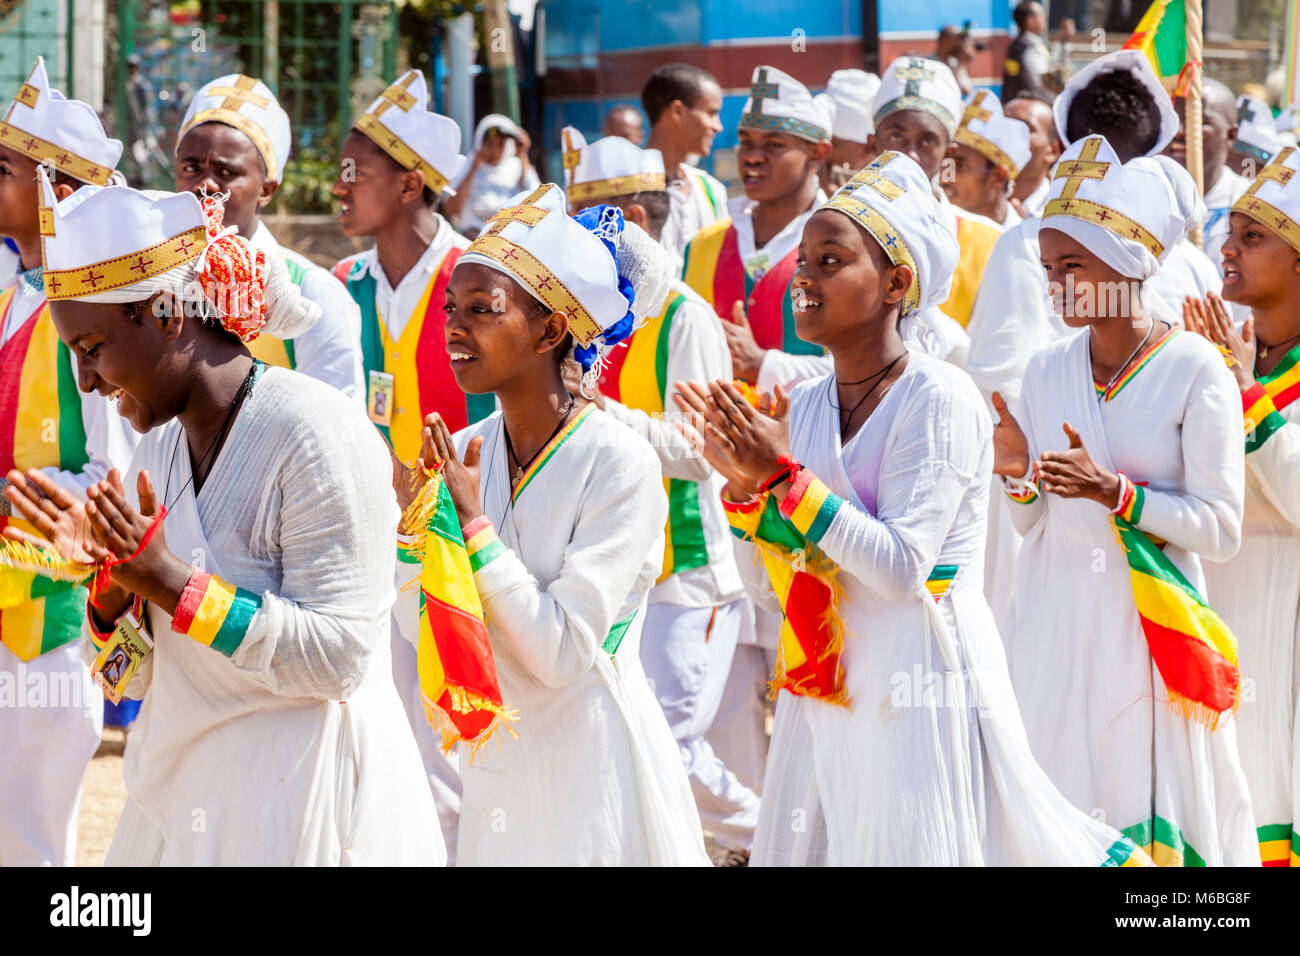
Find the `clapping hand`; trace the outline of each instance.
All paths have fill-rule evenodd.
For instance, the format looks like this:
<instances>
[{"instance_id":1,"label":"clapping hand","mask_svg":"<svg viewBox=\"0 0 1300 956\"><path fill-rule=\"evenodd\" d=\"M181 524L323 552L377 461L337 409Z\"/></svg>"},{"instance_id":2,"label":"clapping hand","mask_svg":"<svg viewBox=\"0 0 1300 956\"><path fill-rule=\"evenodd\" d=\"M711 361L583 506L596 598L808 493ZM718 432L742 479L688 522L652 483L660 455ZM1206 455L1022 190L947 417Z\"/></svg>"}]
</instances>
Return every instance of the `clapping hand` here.
<instances>
[{"instance_id":1,"label":"clapping hand","mask_svg":"<svg viewBox=\"0 0 1300 956\"><path fill-rule=\"evenodd\" d=\"M734 500L742 500L753 494L777 470L780 457L789 455L788 416L789 402L787 393L778 384L772 396L761 396L758 410L753 408L732 383L719 380L709 384L679 382L675 384L674 402L690 419L693 430L685 432L709 463L728 480L728 495Z\"/></svg>"},{"instance_id":2,"label":"clapping hand","mask_svg":"<svg viewBox=\"0 0 1300 956\"><path fill-rule=\"evenodd\" d=\"M1066 498L1088 498L1113 509L1117 503L1120 481L1119 476L1103 469L1092 460L1077 431L1067 421L1062 428L1069 441L1069 449L1060 452L1044 451L1035 465L1035 474L1039 487L1044 491Z\"/></svg>"},{"instance_id":3,"label":"clapping hand","mask_svg":"<svg viewBox=\"0 0 1300 956\"><path fill-rule=\"evenodd\" d=\"M1186 296L1183 306L1183 320L1185 328L1204 337L1214 344L1226 350L1232 359L1231 369L1242 392L1248 390L1254 383L1255 340L1253 332L1253 315L1247 318L1238 332L1222 299L1211 292L1203 301Z\"/></svg>"},{"instance_id":4,"label":"clapping hand","mask_svg":"<svg viewBox=\"0 0 1300 956\"><path fill-rule=\"evenodd\" d=\"M438 413L431 413L426 419L422 434L421 471L440 468L462 526L482 515L480 500L480 454L484 439L482 435L472 438L468 445L463 461L457 456L451 434L445 422Z\"/></svg>"}]
</instances>

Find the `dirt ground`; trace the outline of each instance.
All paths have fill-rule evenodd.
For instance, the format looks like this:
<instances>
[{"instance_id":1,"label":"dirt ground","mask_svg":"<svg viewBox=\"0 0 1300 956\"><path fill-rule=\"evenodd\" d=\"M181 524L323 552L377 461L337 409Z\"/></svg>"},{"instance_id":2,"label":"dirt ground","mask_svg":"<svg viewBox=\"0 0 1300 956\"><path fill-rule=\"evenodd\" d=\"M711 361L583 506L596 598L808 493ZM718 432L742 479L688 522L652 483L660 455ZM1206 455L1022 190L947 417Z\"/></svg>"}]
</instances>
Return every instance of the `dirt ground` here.
<instances>
[{"instance_id":1,"label":"dirt ground","mask_svg":"<svg viewBox=\"0 0 1300 956\"><path fill-rule=\"evenodd\" d=\"M84 780L78 827L77 866L101 866L110 844L116 824L126 800L122 768L126 734L124 729L105 727L101 744L92 761Z\"/></svg>"}]
</instances>

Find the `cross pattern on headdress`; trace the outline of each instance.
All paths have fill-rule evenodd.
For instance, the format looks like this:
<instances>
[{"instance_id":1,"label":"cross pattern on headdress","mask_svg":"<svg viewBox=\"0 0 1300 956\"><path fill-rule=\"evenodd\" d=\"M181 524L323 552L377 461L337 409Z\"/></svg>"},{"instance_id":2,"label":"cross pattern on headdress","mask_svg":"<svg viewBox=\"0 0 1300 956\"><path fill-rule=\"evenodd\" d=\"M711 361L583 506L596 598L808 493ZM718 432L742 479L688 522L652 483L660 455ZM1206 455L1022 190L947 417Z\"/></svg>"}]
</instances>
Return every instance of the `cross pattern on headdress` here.
<instances>
[{"instance_id":1,"label":"cross pattern on headdress","mask_svg":"<svg viewBox=\"0 0 1300 956\"><path fill-rule=\"evenodd\" d=\"M381 97L384 102L379 103L372 111L372 115L381 116L389 107L394 105L405 112L410 111L417 103L416 97L408 92L408 88L414 81L417 75L413 72L400 81L388 87L384 92Z\"/></svg>"},{"instance_id":2,"label":"cross pattern on headdress","mask_svg":"<svg viewBox=\"0 0 1300 956\"><path fill-rule=\"evenodd\" d=\"M270 104L269 98L253 93L257 83L256 79L244 75L240 75L233 86L215 86L208 89L207 94L211 96L221 96L225 97L220 105L221 109L227 110L238 113L246 102L264 109Z\"/></svg>"},{"instance_id":3,"label":"cross pattern on headdress","mask_svg":"<svg viewBox=\"0 0 1300 956\"><path fill-rule=\"evenodd\" d=\"M752 85L750 95L752 102L751 112L758 115L763 115L762 107L765 99L770 98L779 99L779 86L768 81L768 73L766 68L760 68L757 77Z\"/></svg>"},{"instance_id":4,"label":"cross pattern on headdress","mask_svg":"<svg viewBox=\"0 0 1300 956\"><path fill-rule=\"evenodd\" d=\"M967 106L962 117L962 125L967 125L972 119L976 119L982 122L987 122L991 119L993 115L991 111L980 106L986 96L991 95L982 90L977 93L975 98L970 105Z\"/></svg>"},{"instance_id":5,"label":"cross pattern on headdress","mask_svg":"<svg viewBox=\"0 0 1300 956\"><path fill-rule=\"evenodd\" d=\"M912 58L906 66L902 66L895 70L895 77L905 81L905 96L920 96L920 82L934 79L935 75L934 70L924 67L924 60L917 58Z\"/></svg>"},{"instance_id":6,"label":"cross pattern on headdress","mask_svg":"<svg viewBox=\"0 0 1300 956\"><path fill-rule=\"evenodd\" d=\"M1285 147L1274 160L1263 168L1256 176L1252 184L1242 198L1255 196L1265 182L1274 181L1284 187L1294 175L1294 170L1286 166L1285 162L1291 154L1295 152L1295 147ZM1251 206L1252 210L1257 207Z\"/></svg>"},{"instance_id":7,"label":"cross pattern on headdress","mask_svg":"<svg viewBox=\"0 0 1300 956\"><path fill-rule=\"evenodd\" d=\"M1062 161L1053 178L1066 178L1066 183L1059 197L1063 201L1060 207L1068 211L1071 207L1080 187L1085 180L1102 180L1111 163L1095 161L1102 141L1100 137L1090 137L1081 149L1079 158L1071 161Z\"/></svg>"},{"instance_id":8,"label":"cross pattern on headdress","mask_svg":"<svg viewBox=\"0 0 1300 956\"><path fill-rule=\"evenodd\" d=\"M571 134L566 128L562 133L564 146L563 155L563 167L570 178L570 186L572 186L573 172L579 164L581 157L581 150L573 147Z\"/></svg>"},{"instance_id":9,"label":"cross pattern on headdress","mask_svg":"<svg viewBox=\"0 0 1300 956\"><path fill-rule=\"evenodd\" d=\"M1255 118L1256 114L1250 107L1249 102L1244 102L1238 107L1237 116L1237 121L1239 124L1245 122L1253 122Z\"/></svg>"},{"instance_id":10,"label":"cross pattern on headdress","mask_svg":"<svg viewBox=\"0 0 1300 956\"><path fill-rule=\"evenodd\" d=\"M547 187L541 186L518 205L502 208L489 219L481 235L498 235L510 222L517 222L533 228L551 212L535 204Z\"/></svg>"},{"instance_id":11,"label":"cross pattern on headdress","mask_svg":"<svg viewBox=\"0 0 1300 956\"><path fill-rule=\"evenodd\" d=\"M879 170L893 160L897 153L889 151L854 175L847 185L850 194L862 186L867 186L871 188L888 201L894 201L905 193L905 189L897 183L881 175Z\"/></svg>"}]
</instances>

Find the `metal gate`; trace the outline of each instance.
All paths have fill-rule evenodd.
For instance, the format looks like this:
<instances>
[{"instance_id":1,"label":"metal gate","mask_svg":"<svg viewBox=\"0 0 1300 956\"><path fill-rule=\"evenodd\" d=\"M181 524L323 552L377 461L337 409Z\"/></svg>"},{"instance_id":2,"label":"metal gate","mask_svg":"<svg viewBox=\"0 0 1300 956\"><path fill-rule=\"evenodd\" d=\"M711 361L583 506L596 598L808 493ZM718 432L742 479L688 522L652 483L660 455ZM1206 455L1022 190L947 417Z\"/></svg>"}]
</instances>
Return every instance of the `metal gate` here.
<instances>
[{"instance_id":1,"label":"metal gate","mask_svg":"<svg viewBox=\"0 0 1300 956\"><path fill-rule=\"evenodd\" d=\"M51 85L62 90L72 90L73 80L71 69L73 61L71 32L67 27L73 16L73 0L0 0L0 95L5 103L14 96L29 74L37 56L44 56Z\"/></svg>"},{"instance_id":2,"label":"metal gate","mask_svg":"<svg viewBox=\"0 0 1300 956\"><path fill-rule=\"evenodd\" d=\"M191 0L181 3L158 0L118 0L119 55L114 59L117 135L129 144L135 135L128 127L128 54L140 57L142 74L156 95L156 137L160 150L169 156L192 93L210 78L237 71L262 78L276 94L292 122L293 148L279 207L307 213L328 202L328 182L332 182L339 142L355 114L383 90L396 69L398 16L392 0L362 3L357 0Z\"/></svg>"}]
</instances>

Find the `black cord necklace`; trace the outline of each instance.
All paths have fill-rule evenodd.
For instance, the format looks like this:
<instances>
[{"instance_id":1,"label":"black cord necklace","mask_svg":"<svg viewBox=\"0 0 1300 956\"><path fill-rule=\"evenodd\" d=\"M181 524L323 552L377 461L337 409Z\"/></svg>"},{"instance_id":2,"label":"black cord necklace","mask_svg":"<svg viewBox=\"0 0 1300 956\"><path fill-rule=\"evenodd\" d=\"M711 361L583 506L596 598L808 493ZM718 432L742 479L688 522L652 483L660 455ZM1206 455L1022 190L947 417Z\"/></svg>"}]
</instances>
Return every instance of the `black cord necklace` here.
<instances>
[{"instance_id":1,"label":"black cord necklace","mask_svg":"<svg viewBox=\"0 0 1300 956\"><path fill-rule=\"evenodd\" d=\"M849 386L872 382L862 397L850 410L847 419L842 423L840 431L841 443L845 440L845 436L856 412L871 395L883 379L896 364L908 354L906 347L897 357L877 372L861 380L854 382L841 382L836 379L830 383L832 387L828 389L828 402L838 413L844 410L830 397L833 392L833 386L838 385Z\"/></svg>"},{"instance_id":2,"label":"black cord necklace","mask_svg":"<svg viewBox=\"0 0 1300 956\"><path fill-rule=\"evenodd\" d=\"M194 481L199 471L203 470L208 459L226 436L241 402L241 398L251 394L254 377L259 363L255 360L243 382L236 392L222 427L198 462L190 477L178 491L175 497L168 500L171 478L181 439L184 434L184 427L179 430L169 465L164 491L165 506L169 511L176 501Z\"/></svg>"},{"instance_id":3,"label":"black cord necklace","mask_svg":"<svg viewBox=\"0 0 1300 956\"><path fill-rule=\"evenodd\" d=\"M1300 334L1274 344L1265 344L1257 338L1257 342L1261 347L1259 354L1260 358L1265 357L1272 351L1283 347L1300 340Z\"/></svg>"},{"instance_id":4,"label":"black cord necklace","mask_svg":"<svg viewBox=\"0 0 1300 956\"><path fill-rule=\"evenodd\" d=\"M518 485L527 470L540 455L545 450L567 422L575 404L575 397L571 396L561 419L549 437L526 463L517 465L516 471L511 483L512 490ZM514 458L518 463L518 457L515 453L511 439L503 417L502 428L509 458Z\"/></svg>"}]
</instances>

